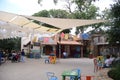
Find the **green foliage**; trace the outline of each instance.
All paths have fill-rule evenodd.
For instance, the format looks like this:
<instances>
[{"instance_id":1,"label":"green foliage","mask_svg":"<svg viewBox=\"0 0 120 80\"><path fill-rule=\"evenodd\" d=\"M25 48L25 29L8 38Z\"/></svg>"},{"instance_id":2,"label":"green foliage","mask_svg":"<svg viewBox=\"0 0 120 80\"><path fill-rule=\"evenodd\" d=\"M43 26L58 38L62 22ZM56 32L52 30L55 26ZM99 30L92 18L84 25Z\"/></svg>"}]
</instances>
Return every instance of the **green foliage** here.
<instances>
[{"instance_id":1,"label":"green foliage","mask_svg":"<svg viewBox=\"0 0 120 80\"><path fill-rule=\"evenodd\" d=\"M95 19L97 17L98 13L96 12L100 9L98 8L93 5L90 5L88 6L83 10L82 11L82 12L78 10L76 10L73 14L75 19ZM76 32L74 33L78 34L80 32L84 33L84 31L89 27L87 26L83 26L81 27L82 26L76 28Z\"/></svg>"},{"instance_id":2,"label":"green foliage","mask_svg":"<svg viewBox=\"0 0 120 80\"><path fill-rule=\"evenodd\" d=\"M113 43L119 42L120 44L120 34L119 36L120 32L120 0L116 0L116 3L112 5L111 10L112 21L112 25L110 29L109 29L107 33L108 33L108 40L110 44L115 44Z\"/></svg>"},{"instance_id":3,"label":"green foliage","mask_svg":"<svg viewBox=\"0 0 120 80\"><path fill-rule=\"evenodd\" d=\"M120 63L119 63L111 69L108 73L108 76L113 79L115 80L119 80L120 78Z\"/></svg>"},{"instance_id":4,"label":"green foliage","mask_svg":"<svg viewBox=\"0 0 120 80\"><path fill-rule=\"evenodd\" d=\"M100 14L101 19L107 20L111 20L112 17L110 9L105 8L107 9L103 10L101 16Z\"/></svg>"},{"instance_id":5,"label":"green foliage","mask_svg":"<svg viewBox=\"0 0 120 80\"><path fill-rule=\"evenodd\" d=\"M67 11L58 9L57 10L53 9L49 10L50 11L45 10L39 11L39 12L34 14L33 16L42 17L47 17L60 18L67 18L69 14Z\"/></svg>"},{"instance_id":6,"label":"green foliage","mask_svg":"<svg viewBox=\"0 0 120 80\"><path fill-rule=\"evenodd\" d=\"M67 8L68 12L65 10L50 10L49 13L49 17L60 18L66 18L81 19L96 19L96 18L98 15L97 11L100 9L98 8L91 3L97 0L64 0L62 1L66 3L65 6ZM84 27L79 26L81 27L77 27L76 32L77 35L79 32L84 32L87 28L88 27L90 26L84 26L86 27L82 26ZM77 5L76 6L74 9L74 11L71 10L72 3L73 4ZM59 0L51 0L56 4ZM39 0L40 2L43 0ZM39 16L41 16L40 14ZM68 30L67 32L69 32Z\"/></svg>"},{"instance_id":7,"label":"green foliage","mask_svg":"<svg viewBox=\"0 0 120 80\"><path fill-rule=\"evenodd\" d=\"M46 17L50 17L49 12L46 10L41 10L43 11L39 11L39 12L34 14L33 16L35 16L40 17L38 16Z\"/></svg>"},{"instance_id":8,"label":"green foliage","mask_svg":"<svg viewBox=\"0 0 120 80\"><path fill-rule=\"evenodd\" d=\"M20 50L21 46L21 38L13 38L9 39L6 39L0 40L0 49L11 50Z\"/></svg>"},{"instance_id":9,"label":"green foliage","mask_svg":"<svg viewBox=\"0 0 120 80\"><path fill-rule=\"evenodd\" d=\"M39 11L39 12L34 14L33 16L36 16L39 17L37 16L41 17L45 17L58 18L66 18L70 17L68 12L67 11L58 9L59 10L52 9L48 11L46 10ZM57 27L47 24L45 24L45 23L41 25L51 28L55 28ZM68 29L66 30L65 30L62 32L68 33L71 31ZM37 21L37 23L38 23L38 22Z\"/></svg>"},{"instance_id":10,"label":"green foliage","mask_svg":"<svg viewBox=\"0 0 120 80\"><path fill-rule=\"evenodd\" d=\"M81 11L77 10L73 12L75 20L76 19L95 19L98 14L97 15L97 11L100 9L94 6L95 5L91 5L89 6L85 9Z\"/></svg>"},{"instance_id":11,"label":"green foliage","mask_svg":"<svg viewBox=\"0 0 120 80\"><path fill-rule=\"evenodd\" d=\"M77 6L78 11L83 12L90 6L93 0L73 0L73 1Z\"/></svg>"},{"instance_id":12,"label":"green foliage","mask_svg":"<svg viewBox=\"0 0 120 80\"><path fill-rule=\"evenodd\" d=\"M119 18L120 16L120 0L116 0L116 3L112 5L111 13L114 18Z\"/></svg>"},{"instance_id":13,"label":"green foliage","mask_svg":"<svg viewBox=\"0 0 120 80\"><path fill-rule=\"evenodd\" d=\"M67 11L58 9L59 10L52 9L49 11L49 15L54 18L68 18L69 13Z\"/></svg>"}]
</instances>

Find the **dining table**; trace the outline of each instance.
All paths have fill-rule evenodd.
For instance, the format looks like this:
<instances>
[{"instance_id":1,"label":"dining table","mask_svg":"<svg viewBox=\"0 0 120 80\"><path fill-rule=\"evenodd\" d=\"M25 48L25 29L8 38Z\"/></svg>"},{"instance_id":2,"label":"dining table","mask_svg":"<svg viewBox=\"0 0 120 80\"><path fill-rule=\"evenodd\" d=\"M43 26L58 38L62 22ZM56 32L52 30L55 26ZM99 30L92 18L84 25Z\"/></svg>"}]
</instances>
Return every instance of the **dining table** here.
<instances>
[{"instance_id":1,"label":"dining table","mask_svg":"<svg viewBox=\"0 0 120 80\"><path fill-rule=\"evenodd\" d=\"M73 77L74 77L74 80L78 80L78 73L76 71L70 70L66 70L68 71L63 71L62 74L62 80L66 80L66 77L70 77L68 78Z\"/></svg>"}]
</instances>

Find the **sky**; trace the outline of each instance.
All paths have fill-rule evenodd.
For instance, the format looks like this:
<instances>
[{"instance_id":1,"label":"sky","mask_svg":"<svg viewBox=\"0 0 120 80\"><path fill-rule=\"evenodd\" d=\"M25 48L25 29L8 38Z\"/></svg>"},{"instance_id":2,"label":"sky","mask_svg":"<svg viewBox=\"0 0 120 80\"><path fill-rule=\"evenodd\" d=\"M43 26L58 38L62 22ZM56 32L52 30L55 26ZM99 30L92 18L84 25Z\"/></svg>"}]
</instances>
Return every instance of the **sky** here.
<instances>
[{"instance_id":1,"label":"sky","mask_svg":"<svg viewBox=\"0 0 120 80\"><path fill-rule=\"evenodd\" d=\"M64 4L63 2L59 2L59 4L55 5L53 4L52 0L43 0L41 4L43 5L41 5L37 3L39 1L37 0L0 0L0 11L3 11L17 14L22 15L33 15L33 14L45 9L47 10L54 9L65 9ZM94 3L97 7L99 7L101 11L105 9L106 8L110 8L110 4L113 4L113 0L100 0Z\"/></svg>"}]
</instances>

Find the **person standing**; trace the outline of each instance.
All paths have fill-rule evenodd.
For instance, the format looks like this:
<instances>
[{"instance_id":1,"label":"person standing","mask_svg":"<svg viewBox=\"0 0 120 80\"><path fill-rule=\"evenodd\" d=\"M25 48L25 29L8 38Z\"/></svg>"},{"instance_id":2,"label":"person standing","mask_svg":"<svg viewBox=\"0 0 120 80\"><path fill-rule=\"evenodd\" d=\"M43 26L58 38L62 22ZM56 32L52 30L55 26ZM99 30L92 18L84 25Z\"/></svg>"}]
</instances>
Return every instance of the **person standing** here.
<instances>
[{"instance_id":1,"label":"person standing","mask_svg":"<svg viewBox=\"0 0 120 80\"><path fill-rule=\"evenodd\" d=\"M62 57L67 58L67 54L64 50L63 55L64 56Z\"/></svg>"},{"instance_id":2,"label":"person standing","mask_svg":"<svg viewBox=\"0 0 120 80\"><path fill-rule=\"evenodd\" d=\"M2 51L0 49L0 64L1 66L2 56Z\"/></svg>"},{"instance_id":3,"label":"person standing","mask_svg":"<svg viewBox=\"0 0 120 80\"><path fill-rule=\"evenodd\" d=\"M25 62L25 54L24 49L22 49L21 54L21 62Z\"/></svg>"}]
</instances>

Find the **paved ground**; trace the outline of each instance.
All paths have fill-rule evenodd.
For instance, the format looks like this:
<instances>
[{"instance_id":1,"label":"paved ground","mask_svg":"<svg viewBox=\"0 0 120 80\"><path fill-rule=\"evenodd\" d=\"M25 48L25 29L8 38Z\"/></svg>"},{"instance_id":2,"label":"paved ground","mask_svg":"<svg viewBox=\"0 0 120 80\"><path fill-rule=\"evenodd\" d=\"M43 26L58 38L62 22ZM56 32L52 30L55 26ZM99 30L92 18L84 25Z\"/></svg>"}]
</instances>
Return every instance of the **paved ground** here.
<instances>
[{"instance_id":1,"label":"paved ground","mask_svg":"<svg viewBox=\"0 0 120 80\"><path fill-rule=\"evenodd\" d=\"M29 59L27 58L25 63L20 62L18 63L12 63L9 61L8 61L0 66L0 80L47 80L46 72L54 72L56 76L57 76L59 80L63 80L62 79L61 73L65 70L70 70L76 68L80 68L82 73L82 76L90 75L94 75L93 68L93 59L82 58L78 59L72 59L74 58L66 59L60 59L59 62L58 60L56 64L46 64L44 63L44 59Z\"/></svg>"}]
</instances>

